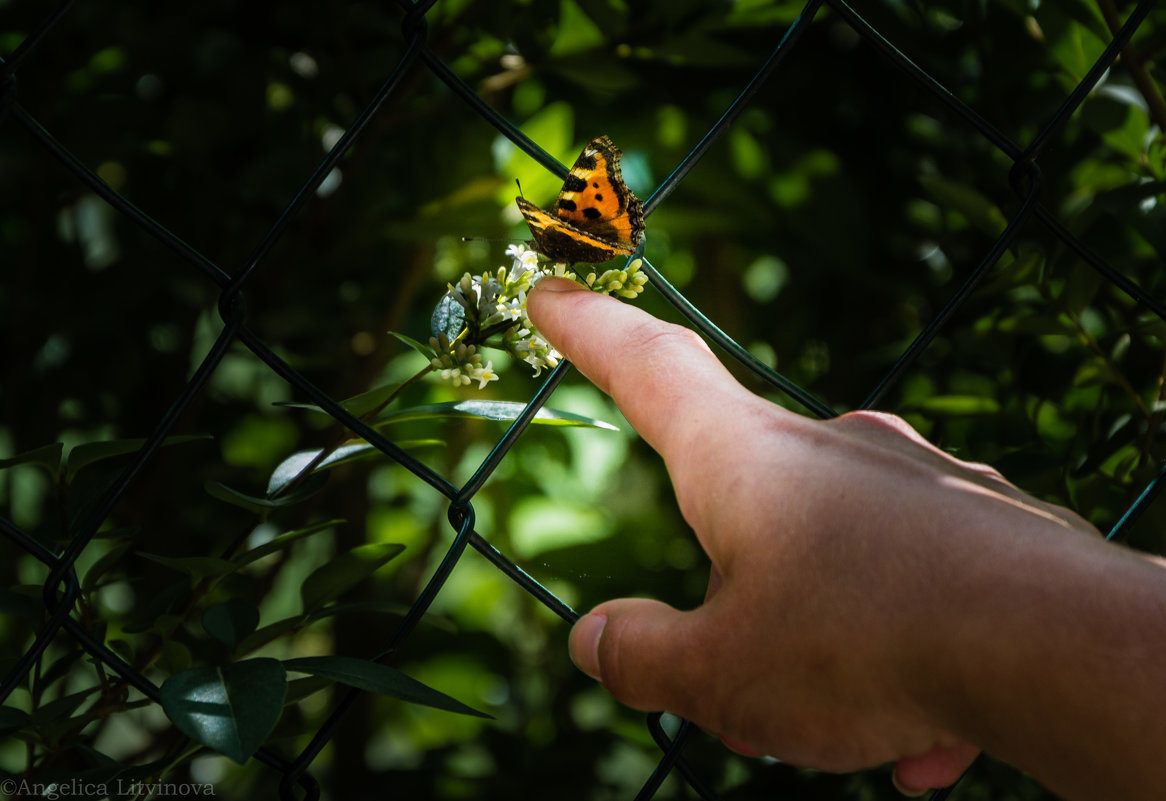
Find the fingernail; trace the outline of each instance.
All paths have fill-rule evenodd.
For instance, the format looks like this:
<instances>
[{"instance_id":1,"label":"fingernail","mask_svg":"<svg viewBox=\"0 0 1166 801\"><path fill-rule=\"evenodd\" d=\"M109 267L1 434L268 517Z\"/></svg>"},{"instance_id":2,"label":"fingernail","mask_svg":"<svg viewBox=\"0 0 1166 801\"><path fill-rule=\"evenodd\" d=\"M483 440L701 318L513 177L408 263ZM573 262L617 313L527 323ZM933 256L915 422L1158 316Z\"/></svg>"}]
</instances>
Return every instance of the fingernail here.
<instances>
[{"instance_id":1,"label":"fingernail","mask_svg":"<svg viewBox=\"0 0 1166 801\"><path fill-rule=\"evenodd\" d=\"M598 653L599 642L605 627L607 620L606 616L592 613L580 618L572 629L569 640L569 649L572 660L578 668L591 677L601 681Z\"/></svg>"},{"instance_id":2,"label":"fingernail","mask_svg":"<svg viewBox=\"0 0 1166 801\"><path fill-rule=\"evenodd\" d=\"M909 789L900 783L897 769L892 774L891 779L893 785L898 792L905 797L914 798L921 797L929 792L930 788L916 789Z\"/></svg>"},{"instance_id":3,"label":"fingernail","mask_svg":"<svg viewBox=\"0 0 1166 801\"><path fill-rule=\"evenodd\" d=\"M576 282L566 278L548 277L538 282L537 287L543 291L554 292L562 292L575 291L584 289L581 285Z\"/></svg>"}]
</instances>

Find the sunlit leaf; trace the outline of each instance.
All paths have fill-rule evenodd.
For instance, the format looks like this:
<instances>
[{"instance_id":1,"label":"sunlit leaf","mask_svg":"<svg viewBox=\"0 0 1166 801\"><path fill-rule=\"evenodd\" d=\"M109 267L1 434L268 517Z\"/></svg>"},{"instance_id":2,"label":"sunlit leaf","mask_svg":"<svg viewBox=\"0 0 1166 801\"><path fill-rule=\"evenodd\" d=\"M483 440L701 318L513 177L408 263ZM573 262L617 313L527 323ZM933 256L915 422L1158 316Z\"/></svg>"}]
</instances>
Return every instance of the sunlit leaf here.
<instances>
[{"instance_id":1,"label":"sunlit leaf","mask_svg":"<svg viewBox=\"0 0 1166 801\"><path fill-rule=\"evenodd\" d=\"M391 335L424 357L428 360L432 358L434 354L432 348L425 344L417 340L403 334L396 332L389 332Z\"/></svg>"},{"instance_id":2,"label":"sunlit leaf","mask_svg":"<svg viewBox=\"0 0 1166 801\"><path fill-rule=\"evenodd\" d=\"M453 343L461 332L466 320L465 310L459 302L447 292L440 299L435 306L430 319L430 332L432 336L439 339L443 334L448 342Z\"/></svg>"},{"instance_id":3,"label":"sunlit leaf","mask_svg":"<svg viewBox=\"0 0 1166 801\"><path fill-rule=\"evenodd\" d=\"M277 495L303 472L321 454L322 450L301 451L290 456L278 465L270 477L267 490L269 497ZM337 466L365 459L390 458L378 448L366 442L361 441L340 446L312 468L312 474ZM428 438L426 439L394 440L394 444L403 449L410 449L425 446L439 446L445 444L440 440Z\"/></svg>"},{"instance_id":4,"label":"sunlit leaf","mask_svg":"<svg viewBox=\"0 0 1166 801\"><path fill-rule=\"evenodd\" d=\"M517 418L525 408L526 404L512 401L462 400L452 402L415 406L392 412L377 419L376 423L378 427L385 424L430 419L451 418L474 419L509 422ZM564 411L542 407L531 421L536 424L564 426L582 426L612 430L619 430L609 423L593 418Z\"/></svg>"},{"instance_id":5,"label":"sunlit leaf","mask_svg":"<svg viewBox=\"0 0 1166 801\"><path fill-rule=\"evenodd\" d=\"M160 700L165 714L188 737L242 764L260 747L274 728L281 714L287 689L286 671L277 659L258 658L234 663L221 668L196 668L176 674L167 679L160 689Z\"/></svg>"},{"instance_id":6,"label":"sunlit leaf","mask_svg":"<svg viewBox=\"0 0 1166 801\"><path fill-rule=\"evenodd\" d=\"M325 678L374 693L394 697L408 702L473 716L488 718L491 717L415 680L392 667L371 661L339 656L320 656L285 660L283 664L288 671L306 673Z\"/></svg>"}]
</instances>

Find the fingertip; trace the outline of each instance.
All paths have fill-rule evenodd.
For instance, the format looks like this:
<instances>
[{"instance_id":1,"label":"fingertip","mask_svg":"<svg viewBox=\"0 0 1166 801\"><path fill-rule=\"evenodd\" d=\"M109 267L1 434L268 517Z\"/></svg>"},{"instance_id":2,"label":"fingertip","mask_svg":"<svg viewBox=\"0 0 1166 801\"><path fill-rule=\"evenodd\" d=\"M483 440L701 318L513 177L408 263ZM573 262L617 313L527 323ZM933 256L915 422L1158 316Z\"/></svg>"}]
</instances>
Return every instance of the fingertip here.
<instances>
[{"instance_id":1,"label":"fingertip","mask_svg":"<svg viewBox=\"0 0 1166 801\"><path fill-rule=\"evenodd\" d=\"M607 622L607 617L601 614L589 613L578 620L572 629L569 638L569 652L572 660L577 667L589 676L597 680L602 680L598 652L600 640Z\"/></svg>"}]
</instances>

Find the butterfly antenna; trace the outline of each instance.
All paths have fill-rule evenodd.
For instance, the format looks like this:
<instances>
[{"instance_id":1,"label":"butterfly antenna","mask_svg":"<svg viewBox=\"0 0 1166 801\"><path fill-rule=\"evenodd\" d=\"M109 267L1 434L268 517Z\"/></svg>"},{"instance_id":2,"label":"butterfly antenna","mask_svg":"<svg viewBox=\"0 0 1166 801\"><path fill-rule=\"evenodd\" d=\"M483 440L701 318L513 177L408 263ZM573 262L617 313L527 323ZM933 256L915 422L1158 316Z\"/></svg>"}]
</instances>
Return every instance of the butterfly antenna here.
<instances>
[{"instance_id":1,"label":"butterfly antenna","mask_svg":"<svg viewBox=\"0 0 1166 801\"><path fill-rule=\"evenodd\" d=\"M520 180L516 178L517 179L515 179L519 194L520 197L524 197L521 187L521 185Z\"/></svg>"}]
</instances>

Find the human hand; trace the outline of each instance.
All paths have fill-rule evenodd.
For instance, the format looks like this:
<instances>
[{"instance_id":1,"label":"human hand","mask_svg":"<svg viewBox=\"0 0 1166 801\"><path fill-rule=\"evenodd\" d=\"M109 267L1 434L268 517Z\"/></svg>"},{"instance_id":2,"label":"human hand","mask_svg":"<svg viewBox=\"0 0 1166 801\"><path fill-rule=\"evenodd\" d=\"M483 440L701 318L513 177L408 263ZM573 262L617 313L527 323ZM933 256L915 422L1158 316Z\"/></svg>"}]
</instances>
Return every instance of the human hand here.
<instances>
[{"instance_id":1,"label":"human hand","mask_svg":"<svg viewBox=\"0 0 1166 801\"><path fill-rule=\"evenodd\" d=\"M679 713L745 753L765 753L801 766L843 772L897 761L896 783L907 792L953 783L979 752L967 711L974 703L959 665L991 640L996 615L1011 613L992 601L993 572L1058 543L1093 537L1097 530L1072 512L1026 496L989 467L960 461L927 443L899 417L858 412L820 423L773 405L742 387L693 333L561 280L544 280L528 299L529 314L542 333L599 387L611 395L629 422L664 457L680 507L712 563L705 604L685 613L643 598L608 601L580 619L571 633L570 648L575 663L630 707Z\"/></svg>"}]
</instances>

